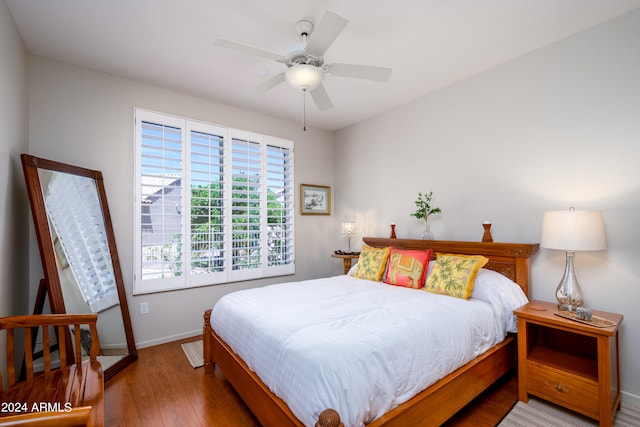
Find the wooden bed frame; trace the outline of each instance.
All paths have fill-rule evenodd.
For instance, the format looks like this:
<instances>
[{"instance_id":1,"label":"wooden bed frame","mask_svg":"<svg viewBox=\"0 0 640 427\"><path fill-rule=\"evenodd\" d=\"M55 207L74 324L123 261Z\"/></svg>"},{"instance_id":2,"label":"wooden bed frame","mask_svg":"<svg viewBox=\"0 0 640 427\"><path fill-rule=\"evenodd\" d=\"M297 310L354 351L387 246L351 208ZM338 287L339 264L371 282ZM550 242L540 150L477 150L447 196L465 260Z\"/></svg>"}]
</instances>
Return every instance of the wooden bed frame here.
<instances>
[{"instance_id":1,"label":"wooden bed frame","mask_svg":"<svg viewBox=\"0 0 640 427\"><path fill-rule=\"evenodd\" d=\"M445 377L407 401L368 424L367 427L420 426L435 426L443 423L483 391L515 366L517 352L515 336L508 336L504 341ZM213 330L210 324L211 309L204 312L204 365L206 373L213 374L217 365L263 426L304 426L290 410L285 402L273 394L265 384L246 365ZM364 241L368 246L379 247L393 246L404 249L431 249L436 252L486 256L489 260L485 268L494 270L517 282L528 296L529 286L529 259L539 248L538 244L491 243L375 238L364 237ZM320 415L315 427L342 427L341 422L336 412L329 408Z\"/></svg>"}]
</instances>

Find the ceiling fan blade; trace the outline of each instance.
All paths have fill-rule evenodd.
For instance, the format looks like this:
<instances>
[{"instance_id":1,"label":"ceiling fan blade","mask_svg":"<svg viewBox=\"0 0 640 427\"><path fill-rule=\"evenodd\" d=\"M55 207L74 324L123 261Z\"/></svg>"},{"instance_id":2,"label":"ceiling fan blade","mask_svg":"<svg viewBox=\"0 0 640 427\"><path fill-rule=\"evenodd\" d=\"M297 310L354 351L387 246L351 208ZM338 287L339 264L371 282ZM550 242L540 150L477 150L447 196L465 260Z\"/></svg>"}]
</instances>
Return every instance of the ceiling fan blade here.
<instances>
[{"instance_id":1,"label":"ceiling fan blade","mask_svg":"<svg viewBox=\"0 0 640 427\"><path fill-rule=\"evenodd\" d=\"M321 58L331 45L343 30L348 23L348 20L330 11L326 11L318 24L309 37L305 50L312 55Z\"/></svg>"},{"instance_id":2,"label":"ceiling fan blade","mask_svg":"<svg viewBox=\"0 0 640 427\"><path fill-rule=\"evenodd\" d=\"M336 76L355 78L382 82L386 82L390 77L392 70L389 68L369 66L349 64L336 63L329 65L328 72Z\"/></svg>"},{"instance_id":3,"label":"ceiling fan blade","mask_svg":"<svg viewBox=\"0 0 640 427\"><path fill-rule=\"evenodd\" d=\"M282 83L286 80L285 76L285 72L282 72L267 80L262 83L255 88L252 92L256 96L264 93L278 85Z\"/></svg>"},{"instance_id":4,"label":"ceiling fan blade","mask_svg":"<svg viewBox=\"0 0 640 427\"><path fill-rule=\"evenodd\" d=\"M311 96L314 102L320 111L324 111L333 108L333 105L324 86L321 84L315 89L310 92Z\"/></svg>"},{"instance_id":5,"label":"ceiling fan blade","mask_svg":"<svg viewBox=\"0 0 640 427\"><path fill-rule=\"evenodd\" d=\"M280 62L283 62L284 58L284 55L280 55L274 52L240 42L230 40L226 39L218 39L214 41L214 45L241 52L247 54L261 57L269 59Z\"/></svg>"}]
</instances>

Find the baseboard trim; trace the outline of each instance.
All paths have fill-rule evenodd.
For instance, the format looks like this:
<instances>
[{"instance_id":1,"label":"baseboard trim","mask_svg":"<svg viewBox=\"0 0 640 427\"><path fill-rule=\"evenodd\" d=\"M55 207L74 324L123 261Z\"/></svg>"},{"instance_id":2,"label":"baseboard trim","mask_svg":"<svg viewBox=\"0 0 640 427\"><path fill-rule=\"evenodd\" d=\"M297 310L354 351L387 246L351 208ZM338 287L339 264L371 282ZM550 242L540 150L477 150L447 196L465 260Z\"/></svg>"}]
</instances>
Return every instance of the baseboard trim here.
<instances>
[{"instance_id":1,"label":"baseboard trim","mask_svg":"<svg viewBox=\"0 0 640 427\"><path fill-rule=\"evenodd\" d=\"M640 396L638 395L623 391L621 391L621 400L633 404L633 405L640 406Z\"/></svg>"},{"instance_id":2,"label":"baseboard trim","mask_svg":"<svg viewBox=\"0 0 640 427\"><path fill-rule=\"evenodd\" d=\"M197 329L199 330L190 331L179 334L168 336L146 341L136 342L136 347L139 349L150 347L171 342L187 338L189 338L203 335L202 334L202 329Z\"/></svg>"}]
</instances>

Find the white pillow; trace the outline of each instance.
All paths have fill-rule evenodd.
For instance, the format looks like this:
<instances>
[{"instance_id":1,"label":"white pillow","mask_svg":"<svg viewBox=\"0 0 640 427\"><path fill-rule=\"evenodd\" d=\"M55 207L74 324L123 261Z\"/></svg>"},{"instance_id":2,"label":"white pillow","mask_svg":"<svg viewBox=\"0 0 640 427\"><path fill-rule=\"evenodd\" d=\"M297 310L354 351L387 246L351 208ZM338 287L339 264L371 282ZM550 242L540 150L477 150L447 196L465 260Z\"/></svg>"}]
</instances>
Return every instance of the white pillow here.
<instances>
[{"instance_id":1,"label":"white pillow","mask_svg":"<svg viewBox=\"0 0 640 427\"><path fill-rule=\"evenodd\" d=\"M512 311L527 303L528 299L518 284L501 274L492 270L483 268L478 271L475 279L473 292L471 298L482 300L490 304L495 314L506 327L508 332L517 332L517 320Z\"/></svg>"},{"instance_id":2,"label":"white pillow","mask_svg":"<svg viewBox=\"0 0 640 427\"><path fill-rule=\"evenodd\" d=\"M356 269L358 262L356 261L350 268L347 274L349 276L353 276L354 273Z\"/></svg>"}]
</instances>

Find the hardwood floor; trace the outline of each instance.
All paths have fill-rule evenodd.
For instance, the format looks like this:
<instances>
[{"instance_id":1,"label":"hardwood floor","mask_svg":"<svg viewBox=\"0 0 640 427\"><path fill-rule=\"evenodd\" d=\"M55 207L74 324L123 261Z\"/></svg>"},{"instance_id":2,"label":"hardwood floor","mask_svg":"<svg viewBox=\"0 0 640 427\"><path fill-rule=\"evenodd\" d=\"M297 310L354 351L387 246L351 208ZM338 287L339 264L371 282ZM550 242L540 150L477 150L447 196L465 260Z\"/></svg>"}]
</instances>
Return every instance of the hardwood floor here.
<instances>
[{"instance_id":1,"label":"hardwood floor","mask_svg":"<svg viewBox=\"0 0 640 427\"><path fill-rule=\"evenodd\" d=\"M260 427L258 422L219 371L214 375L205 375L203 368L193 369L189 363L180 346L182 342L195 341L198 337L142 349L138 351L139 359L105 384L105 426L131 427L210 426L234 426Z\"/></svg>"},{"instance_id":2,"label":"hardwood floor","mask_svg":"<svg viewBox=\"0 0 640 427\"><path fill-rule=\"evenodd\" d=\"M511 373L506 375L498 381L450 419L442 426L449 427L481 427L496 426L507 414L518 401L518 385L516 372L515 370Z\"/></svg>"},{"instance_id":3,"label":"hardwood floor","mask_svg":"<svg viewBox=\"0 0 640 427\"><path fill-rule=\"evenodd\" d=\"M105 425L122 427L171 426L259 427L260 425L218 369L214 375L205 375L203 368L193 369L186 358L179 344L199 339L196 337L139 350L139 360L107 382L105 392ZM463 426L494 426L505 416L517 400L517 382L515 373L505 377L471 403L446 423L446 427Z\"/></svg>"}]
</instances>

